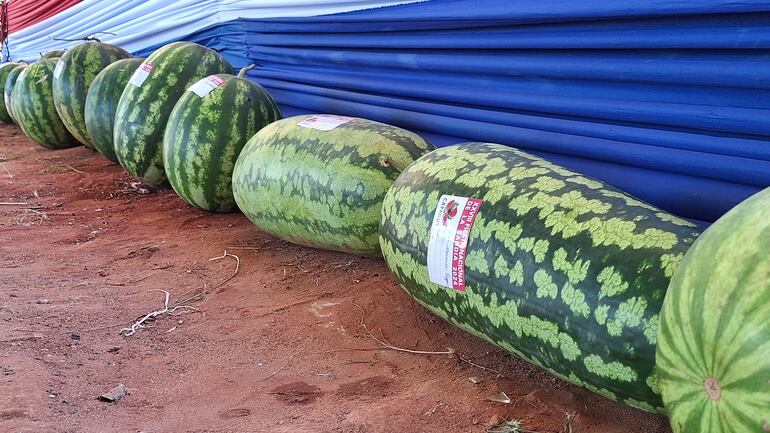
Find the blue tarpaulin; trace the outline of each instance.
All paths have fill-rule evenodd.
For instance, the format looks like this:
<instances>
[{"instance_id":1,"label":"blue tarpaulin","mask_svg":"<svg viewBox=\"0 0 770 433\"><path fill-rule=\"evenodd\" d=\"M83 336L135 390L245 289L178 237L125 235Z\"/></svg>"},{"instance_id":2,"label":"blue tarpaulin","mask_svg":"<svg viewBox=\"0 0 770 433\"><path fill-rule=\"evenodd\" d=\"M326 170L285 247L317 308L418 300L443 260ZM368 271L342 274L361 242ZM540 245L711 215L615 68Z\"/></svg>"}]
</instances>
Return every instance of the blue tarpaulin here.
<instances>
[{"instance_id":1,"label":"blue tarpaulin","mask_svg":"<svg viewBox=\"0 0 770 433\"><path fill-rule=\"evenodd\" d=\"M671 212L696 220L712 221L739 202L770 183L770 73L770 2L746 1L610 1L436 0L322 16L238 19L215 23L179 38L207 45L223 53L237 66L256 63L249 76L269 89L286 113L325 112L365 117L415 130L440 145L466 141L491 141L519 147L614 185ZM162 42L136 51L146 56Z\"/></svg>"}]
</instances>

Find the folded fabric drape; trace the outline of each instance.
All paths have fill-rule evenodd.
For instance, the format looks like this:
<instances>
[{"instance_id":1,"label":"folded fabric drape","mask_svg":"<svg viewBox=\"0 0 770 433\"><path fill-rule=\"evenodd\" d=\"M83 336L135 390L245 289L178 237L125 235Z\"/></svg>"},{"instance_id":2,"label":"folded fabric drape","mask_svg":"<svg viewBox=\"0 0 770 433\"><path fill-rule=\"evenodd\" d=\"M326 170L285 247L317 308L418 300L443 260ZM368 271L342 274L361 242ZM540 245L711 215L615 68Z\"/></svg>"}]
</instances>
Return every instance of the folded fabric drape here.
<instances>
[{"instance_id":1,"label":"folded fabric drape","mask_svg":"<svg viewBox=\"0 0 770 433\"><path fill-rule=\"evenodd\" d=\"M8 4L8 21L9 33L13 33L52 17L81 2L83 0L5 0Z\"/></svg>"}]
</instances>

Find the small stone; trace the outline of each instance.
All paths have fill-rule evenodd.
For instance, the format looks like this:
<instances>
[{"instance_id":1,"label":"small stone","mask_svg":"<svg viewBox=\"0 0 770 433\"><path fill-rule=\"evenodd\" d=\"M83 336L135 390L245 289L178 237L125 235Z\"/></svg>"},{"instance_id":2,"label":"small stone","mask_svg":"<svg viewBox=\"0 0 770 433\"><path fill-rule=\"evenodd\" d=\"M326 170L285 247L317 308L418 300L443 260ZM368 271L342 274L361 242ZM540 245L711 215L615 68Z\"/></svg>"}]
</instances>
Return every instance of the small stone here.
<instances>
[{"instance_id":1,"label":"small stone","mask_svg":"<svg viewBox=\"0 0 770 433\"><path fill-rule=\"evenodd\" d=\"M76 332L72 332L70 335L71 339L78 341L82 338L81 337L80 334Z\"/></svg>"},{"instance_id":2,"label":"small stone","mask_svg":"<svg viewBox=\"0 0 770 433\"><path fill-rule=\"evenodd\" d=\"M470 382L473 384L479 384L481 381L481 379L475 376L473 376L468 378L469 382Z\"/></svg>"},{"instance_id":3,"label":"small stone","mask_svg":"<svg viewBox=\"0 0 770 433\"><path fill-rule=\"evenodd\" d=\"M48 299L40 299L36 301L37 304L41 304L46 305L51 303L52 302Z\"/></svg>"},{"instance_id":4,"label":"small stone","mask_svg":"<svg viewBox=\"0 0 770 433\"><path fill-rule=\"evenodd\" d=\"M498 415L494 415L487 421L486 426L488 429L494 427L498 426L501 422L502 420L500 416Z\"/></svg>"},{"instance_id":5,"label":"small stone","mask_svg":"<svg viewBox=\"0 0 770 433\"><path fill-rule=\"evenodd\" d=\"M108 392L98 397L99 401L110 402L116 402L120 400L130 393L128 390L123 384L119 384Z\"/></svg>"}]
</instances>

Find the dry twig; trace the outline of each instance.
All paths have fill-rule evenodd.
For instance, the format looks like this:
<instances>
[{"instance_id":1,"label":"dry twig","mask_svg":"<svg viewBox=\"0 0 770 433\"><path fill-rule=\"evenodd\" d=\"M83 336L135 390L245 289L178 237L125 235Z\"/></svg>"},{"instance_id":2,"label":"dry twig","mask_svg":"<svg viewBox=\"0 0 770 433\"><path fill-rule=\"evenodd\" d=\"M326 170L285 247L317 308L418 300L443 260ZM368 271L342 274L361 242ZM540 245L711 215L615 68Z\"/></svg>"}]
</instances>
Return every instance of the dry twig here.
<instances>
[{"instance_id":1,"label":"dry twig","mask_svg":"<svg viewBox=\"0 0 770 433\"><path fill-rule=\"evenodd\" d=\"M365 316L365 312L361 306L355 303L352 303L362 312L362 317L359 323L359 325L363 327L369 337L373 339L386 349L409 353L415 354L434 355L450 355L455 353L454 349L450 348L446 351L423 351L407 349L395 346L388 342L382 335L382 331L380 329L381 338L378 338L369 330L364 321Z\"/></svg>"},{"instance_id":2,"label":"dry twig","mask_svg":"<svg viewBox=\"0 0 770 433\"><path fill-rule=\"evenodd\" d=\"M292 354L288 362L279 368L274 372L270 375L263 379L263 380L267 380L275 376L276 375L285 368L291 364L294 359L295 355L293 354Z\"/></svg>"},{"instance_id":3,"label":"dry twig","mask_svg":"<svg viewBox=\"0 0 770 433\"><path fill-rule=\"evenodd\" d=\"M230 256L236 260L236 266L234 272L229 276L208 290L207 289L205 283L202 290L196 294L189 297L185 298L170 306L170 295L169 291L156 289L148 291L159 291L164 293L165 295L163 308L150 312L140 317L129 327L121 329L118 333L127 337L133 335L140 329L144 327L144 323L157 317L166 314L173 316L176 311L180 309L189 309L195 311L200 311L196 308L187 304L201 299L207 294L211 293L235 277L239 270L240 266L240 261L239 257L224 251L223 255L209 259L209 261L216 261Z\"/></svg>"},{"instance_id":4,"label":"dry twig","mask_svg":"<svg viewBox=\"0 0 770 433\"><path fill-rule=\"evenodd\" d=\"M567 432L569 433L573 433L572 418L574 418L575 414L571 414L567 412L565 412L567 418L566 420Z\"/></svg>"},{"instance_id":5,"label":"dry twig","mask_svg":"<svg viewBox=\"0 0 770 433\"><path fill-rule=\"evenodd\" d=\"M151 319L153 319L163 314L172 314L178 309L185 308L194 310L198 310L192 306L180 305L169 308L170 295L168 291L156 289L149 290L150 291L163 292L165 295L163 308L150 312L141 317L137 320L129 327L120 329L119 333L127 337L135 334L139 329L144 328L144 323Z\"/></svg>"}]
</instances>

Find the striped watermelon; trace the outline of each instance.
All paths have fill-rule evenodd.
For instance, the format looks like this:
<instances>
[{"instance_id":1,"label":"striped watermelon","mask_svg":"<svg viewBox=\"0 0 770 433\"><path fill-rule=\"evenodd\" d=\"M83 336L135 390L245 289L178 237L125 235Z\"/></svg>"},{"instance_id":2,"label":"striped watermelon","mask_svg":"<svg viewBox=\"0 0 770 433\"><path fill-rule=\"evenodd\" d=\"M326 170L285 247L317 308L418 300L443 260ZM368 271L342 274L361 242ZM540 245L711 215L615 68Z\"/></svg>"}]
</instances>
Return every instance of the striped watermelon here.
<instances>
[{"instance_id":1,"label":"striped watermelon","mask_svg":"<svg viewBox=\"0 0 770 433\"><path fill-rule=\"evenodd\" d=\"M228 62L215 51L193 43L177 42L165 46L156 51L136 70L121 96L116 111L114 129L114 142L116 154L121 165L132 175L140 178L149 185L160 186L167 181L163 166L162 142L167 121L174 106L189 86L201 79L213 74L232 74L232 68Z\"/></svg>"},{"instance_id":2,"label":"striped watermelon","mask_svg":"<svg viewBox=\"0 0 770 433\"><path fill-rule=\"evenodd\" d=\"M144 61L143 57L117 60L105 68L95 77L88 91L85 104L84 115L85 123L90 143L103 155L114 162L118 162L113 143L113 125L118 102L131 76L137 68Z\"/></svg>"},{"instance_id":3,"label":"striped watermelon","mask_svg":"<svg viewBox=\"0 0 770 433\"><path fill-rule=\"evenodd\" d=\"M449 322L567 380L606 397L648 411L662 411L654 370L657 319L670 276L700 231L691 223L663 212L606 185L513 148L488 143L469 143L439 149L419 159L402 173L384 199L381 226L381 246L387 264L402 287L420 303ZM469 234L464 261L451 224L468 221L462 197L483 200ZM435 236L430 254L431 272L427 264L431 235Z\"/></svg>"},{"instance_id":4,"label":"striped watermelon","mask_svg":"<svg viewBox=\"0 0 770 433\"><path fill-rule=\"evenodd\" d=\"M416 134L393 126L362 119L334 116L313 115L292 117L272 123L261 130L247 143L237 161L233 175L233 191L238 206L257 227L279 237L298 244L365 255L380 255L378 228L382 201L387 191L403 169L433 147Z\"/></svg>"},{"instance_id":5,"label":"striped watermelon","mask_svg":"<svg viewBox=\"0 0 770 433\"><path fill-rule=\"evenodd\" d=\"M58 116L54 106L52 85L55 62L43 58L23 69L18 77L11 96L11 108L16 121L26 135L31 139L42 146L51 149L55 149L71 147L78 145L77 141L68 131Z\"/></svg>"},{"instance_id":6,"label":"striped watermelon","mask_svg":"<svg viewBox=\"0 0 770 433\"><path fill-rule=\"evenodd\" d=\"M188 203L204 210L218 212L230 212L236 209L231 186L233 169L237 158L246 142L260 129L281 117L279 109L271 96L259 85L243 78L247 67L237 76L221 74L210 76L201 80L188 89L176 104L170 116L165 132L163 144L164 165L167 176L174 190Z\"/></svg>"},{"instance_id":7,"label":"striped watermelon","mask_svg":"<svg viewBox=\"0 0 770 433\"><path fill-rule=\"evenodd\" d=\"M65 54L66 50L51 50L41 55L42 58L49 59L57 60L63 56Z\"/></svg>"},{"instance_id":8,"label":"striped watermelon","mask_svg":"<svg viewBox=\"0 0 770 433\"><path fill-rule=\"evenodd\" d=\"M15 87L18 77L21 73L28 65L25 63L21 63L9 72L4 84L3 97L4 106L10 117L13 122L16 123L15 117L13 115L12 110L11 97L14 86Z\"/></svg>"},{"instance_id":9,"label":"striped watermelon","mask_svg":"<svg viewBox=\"0 0 770 433\"><path fill-rule=\"evenodd\" d=\"M86 99L89 88L96 75L103 69L117 60L130 57L129 53L116 46L96 41L88 41L75 46L67 51L58 61L54 75L53 86L54 103L57 111L62 121L73 136L80 142L88 147L92 147L87 131L84 112Z\"/></svg>"},{"instance_id":10,"label":"striped watermelon","mask_svg":"<svg viewBox=\"0 0 770 433\"><path fill-rule=\"evenodd\" d=\"M657 368L663 400L675 433L737 433L770 432L770 257L767 250L770 245L770 187L738 205L706 230L687 253L672 280L663 307L658 331Z\"/></svg>"},{"instance_id":11,"label":"striped watermelon","mask_svg":"<svg viewBox=\"0 0 770 433\"><path fill-rule=\"evenodd\" d=\"M11 72L11 71L21 65L18 63L11 62L7 63L3 63L0 67L0 89L4 92L7 79ZM13 122L6 108L4 100L0 102L0 122L8 124Z\"/></svg>"}]
</instances>

